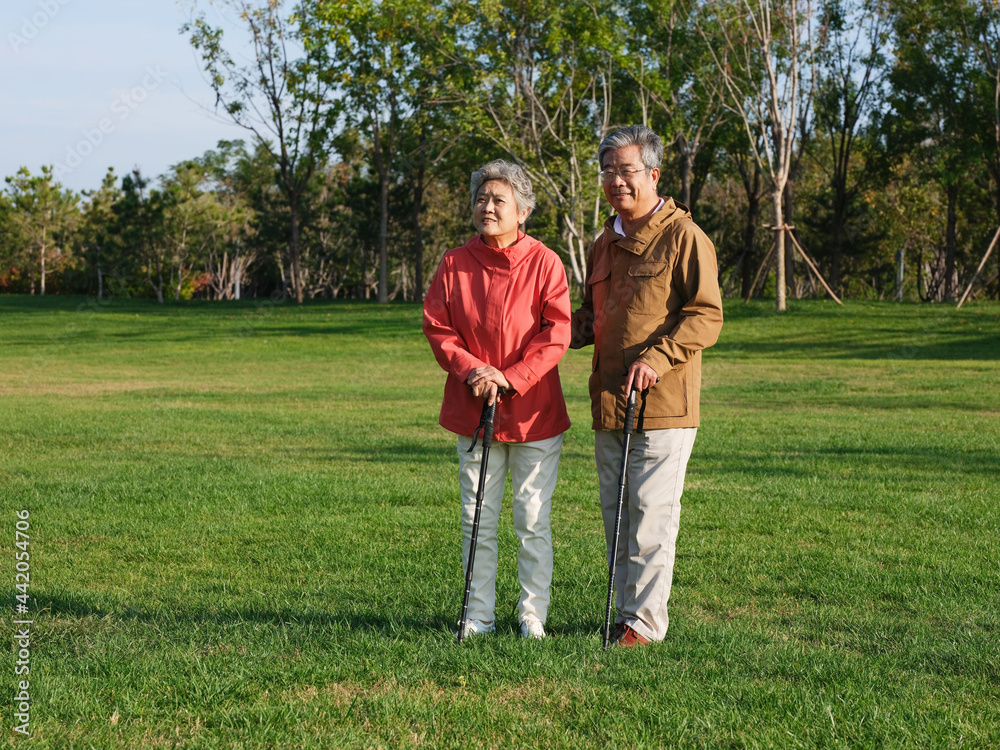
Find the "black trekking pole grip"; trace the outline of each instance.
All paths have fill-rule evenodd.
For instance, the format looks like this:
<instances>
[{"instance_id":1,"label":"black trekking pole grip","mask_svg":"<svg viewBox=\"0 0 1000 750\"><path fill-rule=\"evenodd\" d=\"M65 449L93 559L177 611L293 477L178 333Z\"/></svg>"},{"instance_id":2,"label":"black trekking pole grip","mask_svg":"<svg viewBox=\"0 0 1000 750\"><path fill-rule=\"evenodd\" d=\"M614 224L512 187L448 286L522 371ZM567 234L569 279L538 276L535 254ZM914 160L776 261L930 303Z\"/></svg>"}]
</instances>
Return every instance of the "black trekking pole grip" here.
<instances>
[{"instance_id":1,"label":"black trekking pole grip","mask_svg":"<svg viewBox=\"0 0 1000 750\"><path fill-rule=\"evenodd\" d=\"M630 393L628 397L625 413L623 430L625 434L632 434L634 430L635 415L637 396L637 390L633 389Z\"/></svg>"},{"instance_id":2,"label":"black trekking pole grip","mask_svg":"<svg viewBox=\"0 0 1000 750\"><path fill-rule=\"evenodd\" d=\"M505 395L506 389L499 386L492 404L484 403L483 426L483 442L484 446L491 445L494 433L495 414L497 405L501 397Z\"/></svg>"},{"instance_id":3,"label":"black trekking pole grip","mask_svg":"<svg viewBox=\"0 0 1000 750\"><path fill-rule=\"evenodd\" d=\"M486 446L491 445L494 433L494 422L495 418L496 400L495 402L486 406L484 421L483 436L483 445Z\"/></svg>"}]
</instances>

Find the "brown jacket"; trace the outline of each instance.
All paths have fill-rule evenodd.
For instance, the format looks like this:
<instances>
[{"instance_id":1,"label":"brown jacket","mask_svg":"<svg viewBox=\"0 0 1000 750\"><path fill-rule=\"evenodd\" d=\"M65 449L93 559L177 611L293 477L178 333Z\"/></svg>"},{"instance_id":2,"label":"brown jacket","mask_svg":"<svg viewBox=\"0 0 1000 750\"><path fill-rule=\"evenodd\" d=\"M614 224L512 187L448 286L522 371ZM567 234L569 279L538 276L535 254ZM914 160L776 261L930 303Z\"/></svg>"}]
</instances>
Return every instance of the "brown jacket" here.
<instances>
[{"instance_id":1,"label":"brown jacket","mask_svg":"<svg viewBox=\"0 0 1000 750\"><path fill-rule=\"evenodd\" d=\"M623 426L627 369L638 359L655 370L660 379L639 401L637 429L698 427L701 377L701 351L717 342L723 319L714 245L693 221L687 208L667 197L664 205L634 236L622 237L613 231L614 217L607 220L603 234L596 240L588 260L584 304L573 314L571 349L595 344L590 386L594 430L621 430Z\"/></svg>"}]
</instances>

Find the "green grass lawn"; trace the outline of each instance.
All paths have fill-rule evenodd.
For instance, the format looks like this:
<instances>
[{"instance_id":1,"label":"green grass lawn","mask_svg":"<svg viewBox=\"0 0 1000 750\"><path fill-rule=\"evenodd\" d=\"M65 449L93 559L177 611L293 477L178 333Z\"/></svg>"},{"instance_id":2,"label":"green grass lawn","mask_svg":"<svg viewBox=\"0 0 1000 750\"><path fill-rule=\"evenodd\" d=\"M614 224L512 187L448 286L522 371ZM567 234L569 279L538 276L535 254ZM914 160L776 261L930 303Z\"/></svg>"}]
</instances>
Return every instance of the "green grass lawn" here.
<instances>
[{"instance_id":1,"label":"green grass lawn","mask_svg":"<svg viewBox=\"0 0 1000 750\"><path fill-rule=\"evenodd\" d=\"M601 652L606 580L586 387L590 350L570 352L560 365L571 417L554 504L555 574L546 641L524 642L516 630L516 539L509 516L501 520L497 634L457 645L451 632L460 612L462 587L455 439L436 424L444 377L423 338L417 305L247 301L234 304L180 304L0 296L0 530L5 612L14 612L16 511L30 511L30 745L42 748L329 748L998 747L1000 734L1000 304L975 303L963 307L793 301L780 317L765 303L728 302L722 340L705 355L702 425L688 472L667 640L644 650ZM13 730L16 646L8 647L0 664L0 709L5 744L26 744ZM2 624L13 645L13 613Z\"/></svg>"}]
</instances>

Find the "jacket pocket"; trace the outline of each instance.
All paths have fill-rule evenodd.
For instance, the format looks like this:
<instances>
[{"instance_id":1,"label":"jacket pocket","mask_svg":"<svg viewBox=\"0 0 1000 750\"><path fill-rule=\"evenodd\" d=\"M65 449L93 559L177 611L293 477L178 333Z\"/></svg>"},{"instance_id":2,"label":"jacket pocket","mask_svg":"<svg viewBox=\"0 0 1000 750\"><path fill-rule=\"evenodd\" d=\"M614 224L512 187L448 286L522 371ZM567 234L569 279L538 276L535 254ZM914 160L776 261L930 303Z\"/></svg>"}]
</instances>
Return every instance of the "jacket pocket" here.
<instances>
[{"instance_id":1,"label":"jacket pocket","mask_svg":"<svg viewBox=\"0 0 1000 750\"><path fill-rule=\"evenodd\" d=\"M687 384L687 375L686 368L667 371L661 378L649 391L640 408L637 429L645 429L646 419L680 418L688 415Z\"/></svg>"},{"instance_id":2,"label":"jacket pocket","mask_svg":"<svg viewBox=\"0 0 1000 750\"><path fill-rule=\"evenodd\" d=\"M594 316L594 324L595 328L602 324L608 313L607 306L611 300L610 289L610 279L611 271L610 264L606 264L600 267L595 267L586 281L591 291Z\"/></svg>"},{"instance_id":3,"label":"jacket pocket","mask_svg":"<svg viewBox=\"0 0 1000 750\"><path fill-rule=\"evenodd\" d=\"M670 276L667 272L668 263L660 261L637 263L629 267L628 272L629 281L632 291L627 308L628 312L642 315L658 313L662 313L666 308L666 302L668 294L667 284Z\"/></svg>"}]
</instances>

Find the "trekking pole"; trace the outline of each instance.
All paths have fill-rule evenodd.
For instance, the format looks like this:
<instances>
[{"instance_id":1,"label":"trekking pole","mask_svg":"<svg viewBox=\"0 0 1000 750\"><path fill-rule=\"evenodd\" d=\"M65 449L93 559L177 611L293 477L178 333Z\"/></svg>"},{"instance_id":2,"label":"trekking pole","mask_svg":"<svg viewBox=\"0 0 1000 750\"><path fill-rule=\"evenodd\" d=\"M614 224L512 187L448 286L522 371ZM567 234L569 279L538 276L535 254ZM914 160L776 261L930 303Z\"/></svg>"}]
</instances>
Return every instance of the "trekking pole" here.
<instances>
[{"instance_id":1,"label":"trekking pole","mask_svg":"<svg viewBox=\"0 0 1000 750\"><path fill-rule=\"evenodd\" d=\"M480 519L484 498L487 470L488 458L493 438L494 420L496 406L505 389L499 388L492 404L484 402L480 424L473 436L473 442L469 449L470 453L473 449L480 429L482 429L482 455L468 560L462 609L457 635L459 644L464 640L476 549Z\"/></svg>"},{"instance_id":2,"label":"trekking pole","mask_svg":"<svg viewBox=\"0 0 1000 750\"><path fill-rule=\"evenodd\" d=\"M633 389L629 395L625 413L622 457L620 471L616 514L614 528L614 539L613 552L610 564L606 611L603 635L603 649L607 650L610 639L610 625L612 605L614 596L614 580L616 572L617 557L626 477L626 470L631 436L634 430L634 421L637 391Z\"/></svg>"}]
</instances>

